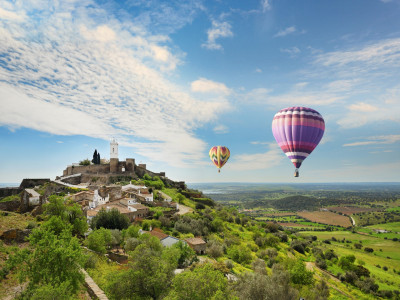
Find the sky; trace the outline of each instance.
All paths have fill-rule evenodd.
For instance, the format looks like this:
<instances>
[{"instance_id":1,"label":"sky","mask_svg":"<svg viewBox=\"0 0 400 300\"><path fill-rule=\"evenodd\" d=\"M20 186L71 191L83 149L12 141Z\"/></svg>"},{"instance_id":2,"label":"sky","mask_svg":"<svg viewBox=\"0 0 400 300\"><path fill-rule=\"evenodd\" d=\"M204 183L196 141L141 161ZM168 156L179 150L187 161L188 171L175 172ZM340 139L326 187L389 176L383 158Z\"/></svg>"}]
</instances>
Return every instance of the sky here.
<instances>
[{"instance_id":1,"label":"sky","mask_svg":"<svg viewBox=\"0 0 400 300\"><path fill-rule=\"evenodd\" d=\"M156 172L165 171L168 178L190 182L400 182L400 0L247 0L219 0L211 1L191 0L161 1L157 0L113 1L72 0L64 1L17 1L0 1L0 182L19 182L24 178L56 178L66 166L90 158L96 148L102 158L109 158L109 143L113 137L119 142L119 159L135 158L137 163L146 163L149 169ZM276 143L271 130L272 118L281 108L303 106L315 109L324 117L326 129L324 136L316 149L302 164L299 178L293 178L294 167ZM227 146L232 154L219 174L208 157L209 148L219 145Z\"/></svg>"}]
</instances>

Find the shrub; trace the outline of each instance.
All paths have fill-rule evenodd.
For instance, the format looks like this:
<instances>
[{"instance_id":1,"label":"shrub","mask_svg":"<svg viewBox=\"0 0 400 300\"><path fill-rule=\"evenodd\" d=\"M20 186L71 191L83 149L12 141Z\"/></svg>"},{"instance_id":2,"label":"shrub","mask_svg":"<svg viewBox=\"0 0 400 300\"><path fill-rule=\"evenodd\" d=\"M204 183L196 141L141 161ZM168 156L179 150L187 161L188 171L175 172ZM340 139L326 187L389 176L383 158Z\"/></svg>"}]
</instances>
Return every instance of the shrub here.
<instances>
[{"instance_id":1,"label":"shrub","mask_svg":"<svg viewBox=\"0 0 400 300\"><path fill-rule=\"evenodd\" d=\"M222 245L218 242L214 240L212 240L208 242L207 245L206 253L210 256L215 259L222 256L223 254L223 249Z\"/></svg>"},{"instance_id":2,"label":"shrub","mask_svg":"<svg viewBox=\"0 0 400 300\"><path fill-rule=\"evenodd\" d=\"M86 166L90 165L91 163L92 162L88 159L86 159L81 161L80 160L79 165Z\"/></svg>"},{"instance_id":3,"label":"shrub","mask_svg":"<svg viewBox=\"0 0 400 300\"><path fill-rule=\"evenodd\" d=\"M90 234L85 242L86 246L90 249L97 252L104 254L107 252L106 247L110 245L112 240L112 236L110 230L104 229L105 228L101 228L97 230L95 230Z\"/></svg>"},{"instance_id":4,"label":"shrub","mask_svg":"<svg viewBox=\"0 0 400 300\"><path fill-rule=\"evenodd\" d=\"M371 248L367 247L366 247L364 249L365 252L368 252L371 253L375 251Z\"/></svg>"},{"instance_id":5,"label":"shrub","mask_svg":"<svg viewBox=\"0 0 400 300\"><path fill-rule=\"evenodd\" d=\"M317 258L316 262L316 266L322 269L326 270L327 268L327 264L325 260L321 258Z\"/></svg>"},{"instance_id":6,"label":"shrub","mask_svg":"<svg viewBox=\"0 0 400 300\"><path fill-rule=\"evenodd\" d=\"M103 207L93 219L92 218L91 225L92 229L98 229L102 227L108 229L118 229L120 230L128 228L130 222L127 216L123 215L115 208L114 208L109 211L106 211Z\"/></svg>"},{"instance_id":7,"label":"shrub","mask_svg":"<svg viewBox=\"0 0 400 300\"><path fill-rule=\"evenodd\" d=\"M138 245L140 245L141 242L136 238L130 237L132 238L128 238L125 243L124 248L126 252L130 251L134 251Z\"/></svg>"},{"instance_id":8,"label":"shrub","mask_svg":"<svg viewBox=\"0 0 400 300\"><path fill-rule=\"evenodd\" d=\"M313 272L307 270L305 265L302 260L297 260L294 264L290 269L289 271L290 275L290 280L295 284L297 284L308 285L313 283Z\"/></svg>"}]
</instances>

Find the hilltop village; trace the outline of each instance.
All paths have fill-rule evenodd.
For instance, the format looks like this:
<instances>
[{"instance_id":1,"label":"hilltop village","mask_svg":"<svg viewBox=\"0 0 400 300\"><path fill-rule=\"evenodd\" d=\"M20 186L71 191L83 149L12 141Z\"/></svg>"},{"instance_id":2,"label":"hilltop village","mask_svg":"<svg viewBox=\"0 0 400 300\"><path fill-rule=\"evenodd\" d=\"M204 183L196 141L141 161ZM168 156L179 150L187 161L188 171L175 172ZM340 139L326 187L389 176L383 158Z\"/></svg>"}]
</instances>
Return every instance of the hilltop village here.
<instances>
[{"instance_id":1,"label":"hilltop village","mask_svg":"<svg viewBox=\"0 0 400 300\"><path fill-rule=\"evenodd\" d=\"M101 159L96 150L91 163L88 159L70 165L54 180L46 178L24 179L18 188L0 188L0 299L161 299L170 300L193 299L234 300L261 299L315 300L336 299L400 299L400 253L398 249L400 226L400 200L396 187L391 191L358 193L338 191L306 191L318 197L297 195L298 191L275 189L264 193L254 192L259 197L272 197L272 201L252 200L255 195L224 193L213 196L218 202L206 196L200 191L188 189L184 181L174 181L166 177L165 172L156 173L148 170L145 164L136 165L133 157L120 161L118 155L118 144L114 139L110 144L110 160ZM262 207L271 204L275 207Z\"/></svg>"}]
</instances>

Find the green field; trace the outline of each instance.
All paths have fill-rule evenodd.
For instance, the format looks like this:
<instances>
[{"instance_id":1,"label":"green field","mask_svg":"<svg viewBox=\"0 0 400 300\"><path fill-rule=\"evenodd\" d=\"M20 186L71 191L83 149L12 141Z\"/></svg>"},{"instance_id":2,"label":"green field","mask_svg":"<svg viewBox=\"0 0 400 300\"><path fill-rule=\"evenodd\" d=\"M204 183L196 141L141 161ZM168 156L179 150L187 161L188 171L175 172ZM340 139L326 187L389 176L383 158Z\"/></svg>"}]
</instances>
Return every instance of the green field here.
<instances>
[{"instance_id":1,"label":"green field","mask_svg":"<svg viewBox=\"0 0 400 300\"><path fill-rule=\"evenodd\" d=\"M383 229L389 231L396 232L400 232L400 222L391 222L393 223L379 224L375 225L367 226L367 228L374 229Z\"/></svg>"},{"instance_id":2,"label":"green field","mask_svg":"<svg viewBox=\"0 0 400 300\"><path fill-rule=\"evenodd\" d=\"M304 234L315 235L320 240L332 239L332 237L337 238L337 242L331 241L330 246L321 242L321 247L333 249L339 257L345 255L355 255L357 261L361 261L365 262L365 267L369 269L372 277L376 280L380 287L380 289L387 290L400 290L400 277L397 273L400 269L400 243L359 234L356 234L346 231L334 232L304 232ZM368 253L361 249L355 249L353 245L361 242L364 247L369 247L374 249L374 253ZM339 269L334 265L327 269L336 275ZM342 243L338 241L343 239L347 240L351 240L353 243ZM387 272L382 268L387 267Z\"/></svg>"}]
</instances>

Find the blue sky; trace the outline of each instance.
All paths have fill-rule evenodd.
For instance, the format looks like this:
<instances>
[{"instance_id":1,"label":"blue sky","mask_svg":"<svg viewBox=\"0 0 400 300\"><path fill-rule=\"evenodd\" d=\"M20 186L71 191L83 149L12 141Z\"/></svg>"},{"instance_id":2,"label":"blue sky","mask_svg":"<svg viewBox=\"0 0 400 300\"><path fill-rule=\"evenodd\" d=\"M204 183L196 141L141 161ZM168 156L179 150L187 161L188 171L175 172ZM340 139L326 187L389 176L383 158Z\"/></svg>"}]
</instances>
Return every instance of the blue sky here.
<instances>
[{"instance_id":1,"label":"blue sky","mask_svg":"<svg viewBox=\"0 0 400 300\"><path fill-rule=\"evenodd\" d=\"M155 171L165 171L171 179L192 182L304 182L400 181L400 0L291 1L279 0L245 1L200 1L196 0L168 1L39 1L1 1L0 9L0 182L17 182L26 177L54 177L61 174L66 165L91 157L96 148L104 158L109 158L109 140L115 136L120 145L120 159L133 158ZM319 111L325 119L326 131L320 144L301 166L299 178L293 178L293 166L277 145L271 131L272 118L278 110L291 106L307 106ZM214 145L224 145L230 148L231 157L219 175L209 159L208 151Z\"/></svg>"}]
</instances>

